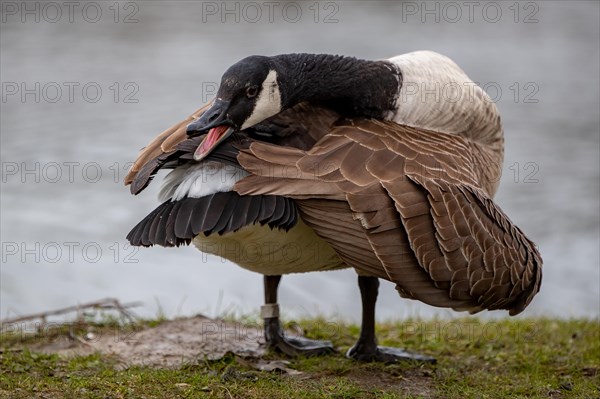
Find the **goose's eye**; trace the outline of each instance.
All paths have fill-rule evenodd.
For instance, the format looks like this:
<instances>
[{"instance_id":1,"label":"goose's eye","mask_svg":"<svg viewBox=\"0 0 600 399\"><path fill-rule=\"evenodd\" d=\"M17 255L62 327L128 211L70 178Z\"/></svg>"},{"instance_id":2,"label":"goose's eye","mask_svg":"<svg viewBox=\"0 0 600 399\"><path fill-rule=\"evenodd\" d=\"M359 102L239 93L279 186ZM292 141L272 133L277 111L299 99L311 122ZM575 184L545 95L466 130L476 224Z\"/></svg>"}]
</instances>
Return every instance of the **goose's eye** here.
<instances>
[{"instance_id":1,"label":"goose's eye","mask_svg":"<svg viewBox=\"0 0 600 399\"><path fill-rule=\"evenodd\" d=\"M256 86L251 86L246 89L246 95L248 98L252 98L256 96L258 93L258 87Z\"/></svg>"}]
</instances>

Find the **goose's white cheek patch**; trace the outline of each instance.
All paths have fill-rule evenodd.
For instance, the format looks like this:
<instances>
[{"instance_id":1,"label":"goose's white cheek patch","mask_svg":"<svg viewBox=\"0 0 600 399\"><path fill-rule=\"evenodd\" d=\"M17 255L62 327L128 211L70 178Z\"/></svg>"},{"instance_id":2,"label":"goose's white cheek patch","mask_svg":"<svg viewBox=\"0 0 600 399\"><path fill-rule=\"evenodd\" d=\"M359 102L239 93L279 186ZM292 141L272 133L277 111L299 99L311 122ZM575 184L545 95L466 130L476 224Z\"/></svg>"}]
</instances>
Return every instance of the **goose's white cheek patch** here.
<instances>
[{"instance_id":1,"label":"goose's white cheek patch","mask_svg":"<svg viewBox=\"0 0 600 399\"><path fill-rule=\"evenodd\" d=\"M261 91L256 100L252 113L241 126L241 131L281 112L281 96L278 84L277 83L277 74L275 70L271 70L263 82Z\"/></svg>"}]
</instances>

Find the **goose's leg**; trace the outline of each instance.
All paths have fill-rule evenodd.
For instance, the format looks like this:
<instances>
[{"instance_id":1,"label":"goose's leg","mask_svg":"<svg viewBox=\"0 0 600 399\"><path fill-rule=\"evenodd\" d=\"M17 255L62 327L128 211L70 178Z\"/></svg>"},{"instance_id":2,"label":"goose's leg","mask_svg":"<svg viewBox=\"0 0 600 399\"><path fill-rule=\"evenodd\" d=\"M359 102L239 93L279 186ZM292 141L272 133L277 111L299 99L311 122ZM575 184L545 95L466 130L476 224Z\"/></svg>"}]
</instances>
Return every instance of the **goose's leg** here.
<instances>
[{"instance_id":1,"label":"goose's leg","mask_svg":"<svg viewBox=\"0 0 600 399\"><path fill-rule=\"evenodd\" d=\"M310 356L329 354L336 352L330 341L326 341L312 340L301 337L285 337L284 332L279 320L279 308L277 302L277 292L281 276L264 276L265 305L261 308L261 315L264 320L264 335L268 348L281 352L289 356L295 356L299 355Z\"/></svg>"},{"instance_id":2,"label":"goose's leg","mask_svg":"<svg viewBox=\"0 0 600 399\"><path fill-rule=\"evenodd\" d=\"M414 361L432 363L437 361L433 358L428 356L408 352L402 349L398 348L378 346L375 331L375 306L378 294L379 282L378 278L358 275L358 280L362 301L362 323L360 336L357 342L347 353L347 357L361 361L376 361L389 363L403 361Z\"/></svg>"}]
</instances>

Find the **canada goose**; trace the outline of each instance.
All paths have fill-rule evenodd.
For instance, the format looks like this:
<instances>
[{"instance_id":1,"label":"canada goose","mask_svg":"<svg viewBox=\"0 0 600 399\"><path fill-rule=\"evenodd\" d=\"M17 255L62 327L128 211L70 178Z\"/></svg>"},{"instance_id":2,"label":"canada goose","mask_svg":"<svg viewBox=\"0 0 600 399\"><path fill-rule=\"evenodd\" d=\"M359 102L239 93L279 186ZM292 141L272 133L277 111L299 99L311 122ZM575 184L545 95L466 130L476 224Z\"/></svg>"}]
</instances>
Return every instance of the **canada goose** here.
<instances>
[{"instance_id":1,"label":"canada goose","mask_svg":"<svg viewBox=\"0 0 600 399\"><path fill-rule=\"evenodd\" d=\"M477 145L459 137L429 132L397 125L359 119L346 121L340 120L328 130L328 135L308 151L255 142L243 134L226 141L201 162L213 165L208 171L209 176L223 182L215 163L242 165L248 177L237 175L234 168L228 172L227 187L251 197L240 197L234 192L219 192L199 198L181 198L177 201L168 200L138 224L127 237L133 245L178 245L192 241L202 250L224 256L246 268L265 274L276 273L265 277L265 302L275 305L279 274L353 266L359 271L359 284L364 297L363 334L355 348L367 348L366 353L349 353L354 358L385 360L411 358L427 361L432 359L382 348L375 357L369 345L375 341L373 319L378 277L395 282L402 296L421 300L432 305L475 311L498 308L509 309L513 315L524 309L539 288L541 273L541 261L535 248L486 196L492 176L477 172L487 156ZM286 231L295 220L301 220L302 228L291 230L295 237L283 242L307 243L307 235L322 246L320 240L304 228L307 224L336 250L333 255L325 245L318 252L322 263L302 262L290 265L290 258L264 263L263 259L244 259L231 250L222 254L219 244L236 240L256 243L291 238ZM183 140L152 159L130 177L134 194L143 189L158 169L165 167L175 168L196 163L191 157L203 137L188 138ZM265 335L270 345L289 354L303 352L311 354L322 353L329 347L326 343L286 339L281 332L275 306L267 306L265 317ZM386 161L373 173L388 173L389 179L375 174L369 187L359 187L352 179L364 179L364 171L352 172L350 181L344 179L348 160L364 145L372 147L370 158L351 162L369 169L377 159ZM272 201L271 212L259 218L256 212L235 212L227 207L231 200L237 201L243 198L246 202L245 209L263 204L265 199ZM250 225L256 221L269 224L275 230L247 228L255 236L228 234L243 225ZM384 187L407 189L399 203L410 206L400 209L400 215L410 215L406 220L393 210L397 193L386 192ZM179 185L174 185L174 177L167 177L161 195L172 199ZM325 173L306 172L296 168L326 164ZM292 204L269 194L255 195L260 191L297 197ZM276 199L291 211L276 211ZM302 217L298 218L292 207L298 203ZM404 151L400 155L391 153L387 146ZM423 181L427 190L437 189L431 195L424 195ZM272 156L282 165L262 160ZM317 252L308 245L303 250L313 255ZM414 249L410 241L424 243ZM423 211L435 210L430 219ZM437 259L427 259L436 249ZM266 178L260 176L261 171L269 174ZM186 120L178 128L185 130ZM450 272L445 265L456 266ZM350 209L358 204L364 209ZM336 153L344 156L336 160Z\"/></svg>"},{"instance_id":2,"label":"canada goose","mask_svg":"<svg viewBox=\"0 0 600 399\"><path fill-rule=\"evenodd\" d=\"M401 295L434 305L475 312L484 309L508 309L512 315L521 312L539 289L541 278L541 260L534 245L508 219L490 199L496 191L502 163L503 147L502 129L496 108L478 87L454 102L420 102L402 96L408 75L416 82L437 83L442 82L469 83L467 76L448 59L427 51L393 58L394 62L371 62L378 67L371 68L365 62L339 57L299 55L270 59L250 58L227 70L215 102L159 136L139 157L126 181L135 193L144 188L157 168L208 158L236 130L242 128L255 138L272 143L247 142L235 159L244 170L235 180L217 190L252 195L275 195L294 199L300 210L300 223L310 226L310 242L318 242L330 256L331 269L350 265L358 271L363 307L363 324L359 340L348 355L363 360L389 360L403 358L431 359L377 346L374 331L374 309L379 277L395 282ZM290 71L292 59L317 60L358 66L367 72L364 80L353 79L351 92L348 84L332 76L333 85L320 89L305 87L290 94L290 86L307 74L298 74L295 79L279 78L282 64ZM369 82L371 70L381 74L385 68L397 82L393 91L386 88L370 93L362 82ZM175 204L170 211L163 210L142 228L132 230L152 233L168 226ZM272 116L282 117L290 107L295 126L288 130L270 119L261 126L262 121ZM278 278L265 277L265 295L267 303L275 303ZM282 339L276 314L273 310L274 328L265 327L267 340L271 331L275 333L274 343ZM329 113L328 123L307 127L317 118L310 111ZM172 197L183 184L177 184L176 174L165 192ZM184 141L186 132L192 136L209 131L201 140ZM302 346L284 344L282 349L302 350ZM364 116L403 123L368 121ZM367 103L354 101L357 95L368 97ZM317 354L328 347L316 342ZM308 112L299 119L296 108ZM186 155L181 155L183 143L187 143ZM284 170L293 170L294 176L288 176ZM187 185L187 194L192 193L192 185ZM336 90L342 101L335 101ZM250 70L250 80L244 70Z\"/></svg>"}]
</instances>

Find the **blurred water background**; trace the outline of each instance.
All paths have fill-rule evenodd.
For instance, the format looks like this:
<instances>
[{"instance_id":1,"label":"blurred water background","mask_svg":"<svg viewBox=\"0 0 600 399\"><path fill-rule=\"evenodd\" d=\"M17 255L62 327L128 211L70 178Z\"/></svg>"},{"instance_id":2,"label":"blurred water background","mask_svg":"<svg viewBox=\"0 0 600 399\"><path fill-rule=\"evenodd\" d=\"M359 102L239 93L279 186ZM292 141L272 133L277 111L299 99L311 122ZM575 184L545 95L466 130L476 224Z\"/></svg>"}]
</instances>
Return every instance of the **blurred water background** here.
<instances>
[{"instance_id":1,"label":"blurred water background","mask_svg":"<svg viewBox=\"0 0 600 399\"><path fill-rule=\"evenodd\" d=\"M337 53L375 60L419 49L431 49L451 57L496 100L503 116L506 139L505 165L497 201L507 214L538 244L545 262L542 290L524 316L598 317L600 312L599 233L599 3L594 1L502 2L426 2L217 2L159 1L50 3L32 2L2 2L1 47L1 235L2 247L0 317L5 318L107 297L146 303L137 313L150 318L160 312L171 317L201 312L211 316L227 313L253 313L262 303L262 277L217 258L203 256L194 248L129 249L124 238L129 229L157 205L158 184L153 184L136 198L121 184L128 166L142 146L162 130L191 113L213 95L224 69L246 55L296 52ZM282 309L288 317L322 314L358 321L360 301L354 272L346 271L285 276L280 289ZM399 319L411 316L451 317L457 314L399 298L391 284L384 282L378 305L378 319Z\"/></svg>"}]
</instances>

